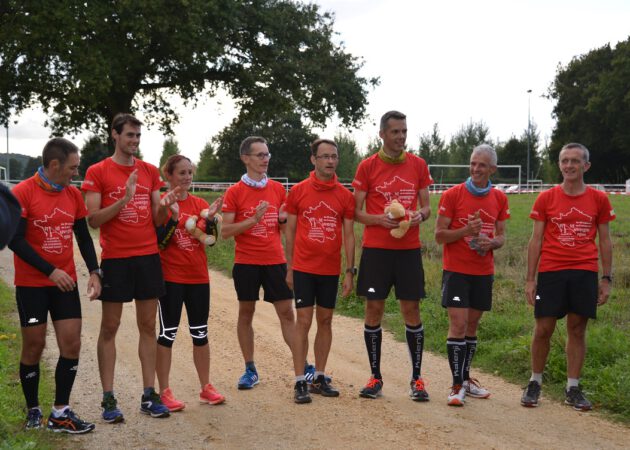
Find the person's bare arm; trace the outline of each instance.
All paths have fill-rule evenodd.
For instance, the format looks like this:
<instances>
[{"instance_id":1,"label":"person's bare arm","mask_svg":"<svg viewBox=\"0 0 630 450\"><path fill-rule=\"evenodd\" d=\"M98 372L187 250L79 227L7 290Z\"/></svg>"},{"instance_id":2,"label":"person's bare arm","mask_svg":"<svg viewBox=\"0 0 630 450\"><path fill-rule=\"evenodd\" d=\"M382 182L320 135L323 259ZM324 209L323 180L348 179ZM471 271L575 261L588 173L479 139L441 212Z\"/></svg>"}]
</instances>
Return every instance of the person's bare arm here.
<instances>
[{"instance_id":1,"label":"person's bare arm","mask_svg":"<svg viewBox=\"0 0 630 450\"><path fill-rule=\"evenodd\" d=\"M287 262L287 269L286 282L289 288L293 290L293 268L292 263L294 251L294 246L297 223L297 216L289 213L287 216L287 221L284 227L285 239L285 254Z\"/></svg>"},{"instance_id":2,"label":"person's bare arm","mask_svg":"<svg viewBox=\"0 0 630 450\"><path fill-rule=\"evenodd\" d=\"M355 264L355 248L354 225L354 219L343 219L343 240L346 262L346 269L352 269ZM346 270L342 288L342 296L347 297L352 292L354 285L354 275Z\"/></svg>"},{"instance_id":3,"label":"person's bare arm","mask_svg":"<svg viewBox=\"0 0 630 450\"><path fill-rule=\"evenodd\" d=\"M469 219L466 226L458 229L449 229L452 219L446 216L438 215L435 227L435 239L438 244L448 244L454 242L467 236L473 236L478 235L481 230L482 220L469 217Z\"/></svg>"},{"instance_id":4,"label":"person's bare arm","mask_svg":"<svg viewBox=\"0 0 630 450\"><path fill-rule=\"evenodd\" d=\"M612 262L613 258L612 247L612 242L610 236L609 224L607 222L603 224L598 224L599 248L600 257L602 269L602 275L608 276L612 276ZM611 288L611 282L605 279L600 279L599 286L598 305L602 305L606 303L610 294Z\"/></svg>"},{"instance_id":5,"label":"person's bare arm","mask_svg":"<svg viewBox=\"0 0 630 450\"><path fill-rule=\"evenodd\" d=\"M429 191L428 187L419 190L419 194L418 198L420 207L417 211L410 213L410 225L417 225L424 221L428 220L431 214L430 199Z\"/></svg>"},{"instance_id":6,"label":"person's bare arm","mask_svg":"<svg viewBox=\"0 0 630 450\"><path fill-rule=\"evenodd\" d=\"M365 225L379 225L389 229L398 228L399 224L396 220L391 219L385 214L369 214L363 210L363 208L367 194L367 192L358 190L355 189L354 193L355 201L355 219L356 221Z\"/></svg>"},{"instance_id":7,"label":"person's bare arm","mask_svg":"<svg viewBox=\"0 0 630 450\"><path fill-rule=\"evenodd\" d=\"M268 207L268 202L261 202L256 208L254 215L240 222L234 223L235 213L224 213L223 218L223 223L221 229L221 235L222 239L227 239L238 235L246 231L256 225L263 217Z\"/></svg>"},{"instance_id":8,"label":"person's bare arm","mask_svg":"<svg viewBox=\"0 0 630 450\"><path fill-rule=\"evenodd\" d=\"M86 191L86 206L88 210L88 216L87 221L91 228L98 228L103 224L116 217L119 213L131 200L135 194L137 179L137 170L134 170L130 175L126 183L125 195L114 203L104 208L101 207L102 196L100 192Z\"/></svg>"},{"instance_id":9,"label":"person's bare arm","mask_svg":"<svg viewBox=\"0 0 630 450\"><path fill-rule=\"evenodd\" d=\"M536 273L540 256L545 226L545 221L534 221L532 234L528 246L527 271L525 292L528 303L533 306L535 302L536 284Z\"/></svg>"},{"instance_id":10,"label":"person's bare arm","mask_svg":"<svg viewBox=\"0 0 630 450\"><path fill-rule=\"evenodd\" d=\"M477 244L481 250L487 251L499 249L504 245L506 237L505 233L506 227L505 221L497 221L495 224L495 230L493 238L480 234L477 240Z\"/></svg>"}]
</instances>

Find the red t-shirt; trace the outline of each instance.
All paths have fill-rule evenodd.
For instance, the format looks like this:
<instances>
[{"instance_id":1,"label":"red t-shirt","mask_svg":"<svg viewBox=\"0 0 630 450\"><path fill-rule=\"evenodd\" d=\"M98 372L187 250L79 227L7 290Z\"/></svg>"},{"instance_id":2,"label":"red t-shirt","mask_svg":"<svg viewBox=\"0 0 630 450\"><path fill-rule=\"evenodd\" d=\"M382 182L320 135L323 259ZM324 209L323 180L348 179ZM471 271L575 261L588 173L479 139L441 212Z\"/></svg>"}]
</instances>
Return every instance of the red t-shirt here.
<instances>
[{"instance_id":1,"label":"red t-shirt","mask_svg":"<svg viewBox=\"0 0 630 450\"><path fill-rule=\"evenodd\" d=\"M12 191L22 206L22 217L27 220L25 239L30 245L41 257L52 265L64 271L77 281L73 252L73 228L75 221L87 217L87 210L80 191L75 186L68 186L60 192L49 192L40 187L32 177L19 183ZM35 287L54 286L56 285L44 274L14 254L15 278L15 286Z\"/></svg>"},{"instance_id":2,"label":"red t-shirt","mask_svg":"<svg viewBox=\"0 0 630 450\"><path fill-rule=\"evenodd\" d=\"M444 192L439 201L438 214L452 219L448 229L460 229L467 225L469 215L473 215L478 211L483 223L481 233L485 234L490 238L494 238L495 222L504 221L510 217L507 197L503 192L492 188L486 196L474 196L467 189L464 182L451 188ZM465 236L465 238L443 245L443 270L451 271L471 275L490 275L494 273L494 265L493 252L489 251L483 257L468 246L473 236Z\"/></svg>"},{"instance_id":3,"label":"red t-shirt","mask_svg":"<svg viewBox=\"0 0 630 450\"><path fill-rule=\"evenodd\" d=\"M606 194L588 186L583 194L573 196L566 194L560 184L540 194L534 204L529 217L535 220L545 222L545 226L538 271L543 272L557 271L571 269L598 272L598 250L595 240L598 225L609 222L615 219L615 213Z\"/></svg>"},{"instance_id":4,"label":"red t-shirt","mask_svg":"<svg viewBox=\"0 0 630 450\"><path fill-rule=\"evenodd\" d=\"M235 263L258 265L267 265L282 264L286 262L282 246L278 221L278 212L286 197L286 193L283 185L273 180L269 180L265 188L260 189L251 187L240 181L228 189L225 195L222 209L224 213L235 213L234 223L237 223L255 215L255 208L263 201L267 201L269 205L264 215L257 224L235 237Z\"/></svg>"},{"instance_id":5,"label":"red t-shirt","mask_svg":"<svg viewBox=\"0 0 630 450\"><path fill-rule=\"evenodd\" d=\"M164 279L170 282L186 284L200 284L209 282L209 278L205 246L189 233L185 228L185 221L192 216L198 216L203 209L207 209L209 205L204 199L188 194L187 198L178 202L180 212L177 228L164 250L160 250L160 254Z\"/></svg>"},{"instance_id":6,"label":"red t-shirt","mask_svg":"<svg viewBox=\"0 0 630 450\"><path fill-rule=\"evenodd\" d=\"M407 153L405 161L399 164L386 163L375 154L362 161L359 165L352 186L357 190L367 192L365 204L367 214L383 214L386 207L396 198L408 211L417 211L418 199L418 191L427 187L433 183L427 164L423 159L411 153ZM403 237L399 239L392 237L389 229L376 225L365 226L363 237L363 247L390 249L412 249L421 247L418 226L411 227Z\"/></svg>"},{"instance_id":7,"label":"red t-shirt","mask_svg":"<svg viewBox=\"0 0 630 450\"><path fill-rule=\"evenodd\" d=\"M100 226L100 242L102 249L102 259L124 258L154 254L158 252L157 241L152 215L151 192L158 191L164 184L160 179L158 168L135 157L133 166L126 166L118 164L109 157L102 161L89 167L81 188L84 191L93 191L101 194L101 208L107 207L124 197L126 186L126 182L133 170L138 170L138 174L135 196L114 218Z\"/></svg>"},{"instance_id":8,"label":"red t-shirt","mask_svg":"<svg viewBox=\"0 0 630 450\"><path fill-rule=\"evenodd\" d=\"M286 211L297 216L297 222L292 265L293 269L319 275L339 275L341 262L342 231L343 219L354 219L354 198L351 192L340 184L336 179L328 183L316 179L312 171L310 177L292 187L287 198Z\"/></svg>"}]
</instances>

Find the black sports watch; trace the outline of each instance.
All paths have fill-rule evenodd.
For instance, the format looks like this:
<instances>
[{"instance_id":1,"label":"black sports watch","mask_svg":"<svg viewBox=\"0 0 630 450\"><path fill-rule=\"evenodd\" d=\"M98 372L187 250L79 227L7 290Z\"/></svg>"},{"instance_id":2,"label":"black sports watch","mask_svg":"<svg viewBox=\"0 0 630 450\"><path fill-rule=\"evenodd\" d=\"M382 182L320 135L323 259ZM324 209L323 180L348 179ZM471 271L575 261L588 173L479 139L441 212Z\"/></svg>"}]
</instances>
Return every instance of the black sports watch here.
<instances>
[{"instance_id":1,"label":"black sports watch","mask_svg":"<svg viewBox=\"0 0 630 450\"><path fill-rule=\"evenodd\" d=\"M349 273L353 275L357 275L358 271L357 267L346 268L346 273Z\"/></svg>"},{"instance_id":2,"label":"black sports watch","mask_svg":"<svg viewBox=\"0 0 630 450\"><path fill-rule=\"evenodd\" d=\"M611 275L605 275L601 276L602 281L603 280L607 280L610 283L612 283L613 279Z\"/></svg>"},{"instance_id":3,"label":"black sports watch","mask_svg":"<svg viewBox=\"0 0 630 450\"><path fill-rule=\"evenodd\" d=\"M97 274L101 280L103 279L104 275L104 274L101 268L99 268L90 272L90 276L92 274Z\"/></svg>"}]
</instances>

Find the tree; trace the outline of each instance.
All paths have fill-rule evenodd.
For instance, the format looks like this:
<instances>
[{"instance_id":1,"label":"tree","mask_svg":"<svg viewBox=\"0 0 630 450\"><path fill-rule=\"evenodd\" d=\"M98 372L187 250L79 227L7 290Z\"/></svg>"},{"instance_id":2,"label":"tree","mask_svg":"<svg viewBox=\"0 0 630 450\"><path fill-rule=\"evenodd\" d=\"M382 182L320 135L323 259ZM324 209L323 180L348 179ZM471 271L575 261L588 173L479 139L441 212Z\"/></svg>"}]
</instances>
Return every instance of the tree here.
<instances>
[{"instance_id":1,"label":"tree","mask_svg":"<svg viewBox=\"0 0 630 450\"><path fill-rule=\"evenodd\" d=\"M252 112L242 113L214 139L217 146L217 156L220 161L219 174L223 179L236 180L243 174L244 168L239 155L239 148L242 141L245 137L254 135L264 137L268 142L269 149L272 156L269 167L269 177L286 177L293 181L298 181L304 179L312 168L310 161L310 144L316 137L302 121L300 115L294 112L286 112L282 114L257 110Z\"/></svg>"},{"instance_id":2,"label":"tree","mask_svg":"<svg viewBox=\"0 0 630 450\"><path fill-rule=\"evenodd\" d=\"M444 138L440 134L438 124L434 123L431 133L421 134L419 142L419 154L428 164L448 164L449 160L448 152Z\"/></svg>"},{"instance_id":3,"label":"tree","mask_svg":"<svg viewBox=\"0 0 630 450\"><path fill-rule=\"evenodd\" d=\"M21 162L17 159L15 158L11 158L9 159L10 163L10 167L9 165L11 179L17 180L21 180L24 179L23 174L24 167L23 167Z\"/></svg>"},{"instance_id":4,"label":"tree","mask_svg":"<svg viewBox=\"0 0 630 450\"><path fill-rule=\"evenodd\" d=\"M80 160L79 173L81 178L85 177L88 167L99 162L104 159L112 155L113 151L108 150L107 144L101 140L99 136L93 135L86 140L80 151Z\"/></svg>"},{"instance_id":5,"label":"tree","mask_svg":"<svg viewBox=\"0 0 630 450\"><path fill-rule=\"evenodd\" d=\"M524 183L528 180L527 169L527 153L529 147L530 161L530 170L529 179L540 179L541 175L541 158L538 152L540 138L536 123L531 123L529 128L529 143L528 140L528 131L526 128L518 139L513 135L506 143L497 145L497 151L498 161L500 165L521 165L522 182ZM500 171L495 178L499 183L501 177L515 180L514 171Z\"/></svg>"},{"instance_id":6,"label":"tree","mask_svg":"<svg viewBox=\"0 0 630 450\"><path fill-rule=\"evenodd\" d=\"M339 162L336 172L339 179L343 182L348 182L353 180L358 165L361 159L356 141L349 134L343 133L337 133L334 138L334 140L338 146Z\"/></svg>"},{"instance_id":7,"label":"tree","mask_svg":"<svg viewBox=\"0 0 630 450\"><path fill-rule=\"evenodd\" d=\"M475 122L470 121L467 125L461 127L457 133L453 135L448 146L449 160L449 164L468 164L472 150L476 146L481 144L490 142L490 134L489 129L483 121Z\"/></svg>"},{"instance_id":8,"label":"tree","mask_svg":"<svg viewBox=\"0 0 630 450\"><path fill-rule=\"evenodd\" d=\"M196 168L195 176L198 181L212 181L220 179L218 176L219 172L219 160L217 156L215 146L209 141L204 147L200 155L200 158Z\"/></svg>"},{"instance_id":9,"label":"tree","mask_svg":"<svg viewBox=\"0 0 630 450\"><path fill-rule=\"evenodd\" d=\"M556 122L549 148L549 158L557 163L560 150L564 144L571 142L579 142L589 147L592 166L585 176L589 182L623 183L630 175L630 95L630 38L620 43L613 49L608 44L572 59L567 65L558 67L555 79L549 90L549 97L556 101L553 112Z\"/></svg>"},{"instance_id":10,"label":"tree","mask_svg":"<svg viewBox=\"0 0 630 450\"><path fill-rule=\"evenodd\" d=\"M163 144L163 148L161 157L159 163L159 168L163 167L169 157L173 155L180 154L180 149L179 151L178 142L172 137L167 137Z\"/></svg>"},{"instance_id":11,"label":"tree","mask_svg":"<svg viewBox=\"0 0 630 450\"><path fill-rule=\"evenodd\" d=\"M23 174L23 178L28 178L34 175L37 171L39 167L43 164L41 155L36 157L30 157L24 169Z\"/></svg>"},{"instance_id":12,"label":"tree","mask_svg":"<svg viewBox=\"0 0 630 450\"><path fill-rule=\"evenodd\" d=\"M367 90L378 83L378 79L358 76L363 62L345 51L342 45L335 43L334 18L331 13L322 13L314 3L303 4L287 0L174 0L100 1L68 0L64 2L29 2L21 0L4 0L0 5L0 124L6 123L11 114L16 114L38 103L50 114L47 123L55 134L66 134L88 129L102 136L116 113L142 111L147 125L157 124L165 134L170 134L179 117L169 99L172 94L193 105L205 96L213 96L222 88L233 97L244 112L249 112L262 102L268 111L295 111L316 125L322 125L336 113L345 125L356 125L364 118Z\"/></svg>"}]
</instances>

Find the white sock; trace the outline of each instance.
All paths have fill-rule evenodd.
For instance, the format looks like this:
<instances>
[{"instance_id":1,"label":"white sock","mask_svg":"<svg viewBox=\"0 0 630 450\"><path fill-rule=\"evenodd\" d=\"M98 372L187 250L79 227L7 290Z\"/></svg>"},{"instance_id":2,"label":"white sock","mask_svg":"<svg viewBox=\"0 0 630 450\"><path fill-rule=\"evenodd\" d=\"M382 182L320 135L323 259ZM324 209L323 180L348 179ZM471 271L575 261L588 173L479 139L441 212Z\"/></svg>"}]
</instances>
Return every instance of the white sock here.
<instances>
[{"instance_id":1,"label":"white sock","mask_svg":"<svg viewBox=\"0 0 630 450\"><path fill-rule=\"evenodd\" d=\"M298 374L295 378L296 382L305 381L305 375L303 374L299 375Z\"/></svg>"},{"instance_id":2,"label":"white sock","mask_svg":"<svg viewBox=\"0 0 630 450\"><path fill-rule=\"evenodd\" d=\"M316 371L314 377L316 380L319 376L323 376L325 375L324 372L318 371Z\"/></svg>"},{"instance_id":3,"label":"white sock","mask_svg":"<svg viewBox=\"0 0 630 450\"><path fill-rule=\"evenodd\" d=\"M542 385L542 381L543 375L542 373L533 373L533 371L530 380L530 381L534 381L538 382L538 384Z\"/></svg>"},{"instance_id":4,"label":"white sock","mask_svg":"<svg viewBox=\"0 0 630 450\"><path fill-rule=\"evenodd\" d=\"M572 387L578 387L579 385L579 379L575 378L567 378L567 390L571 388Z\"/></svg>"},{"instance_id":5,"label":"white sock","mask_svg":"<svg viewBox=\"0 0 630 450\"><path fill-rule=\"evenodd\" d=\"M51 412L52 416L55 418L57 418L63 415L69 408L69 406L67 405L61 409L56 409L53 405Z\"/></svg>"}]
</instances>

